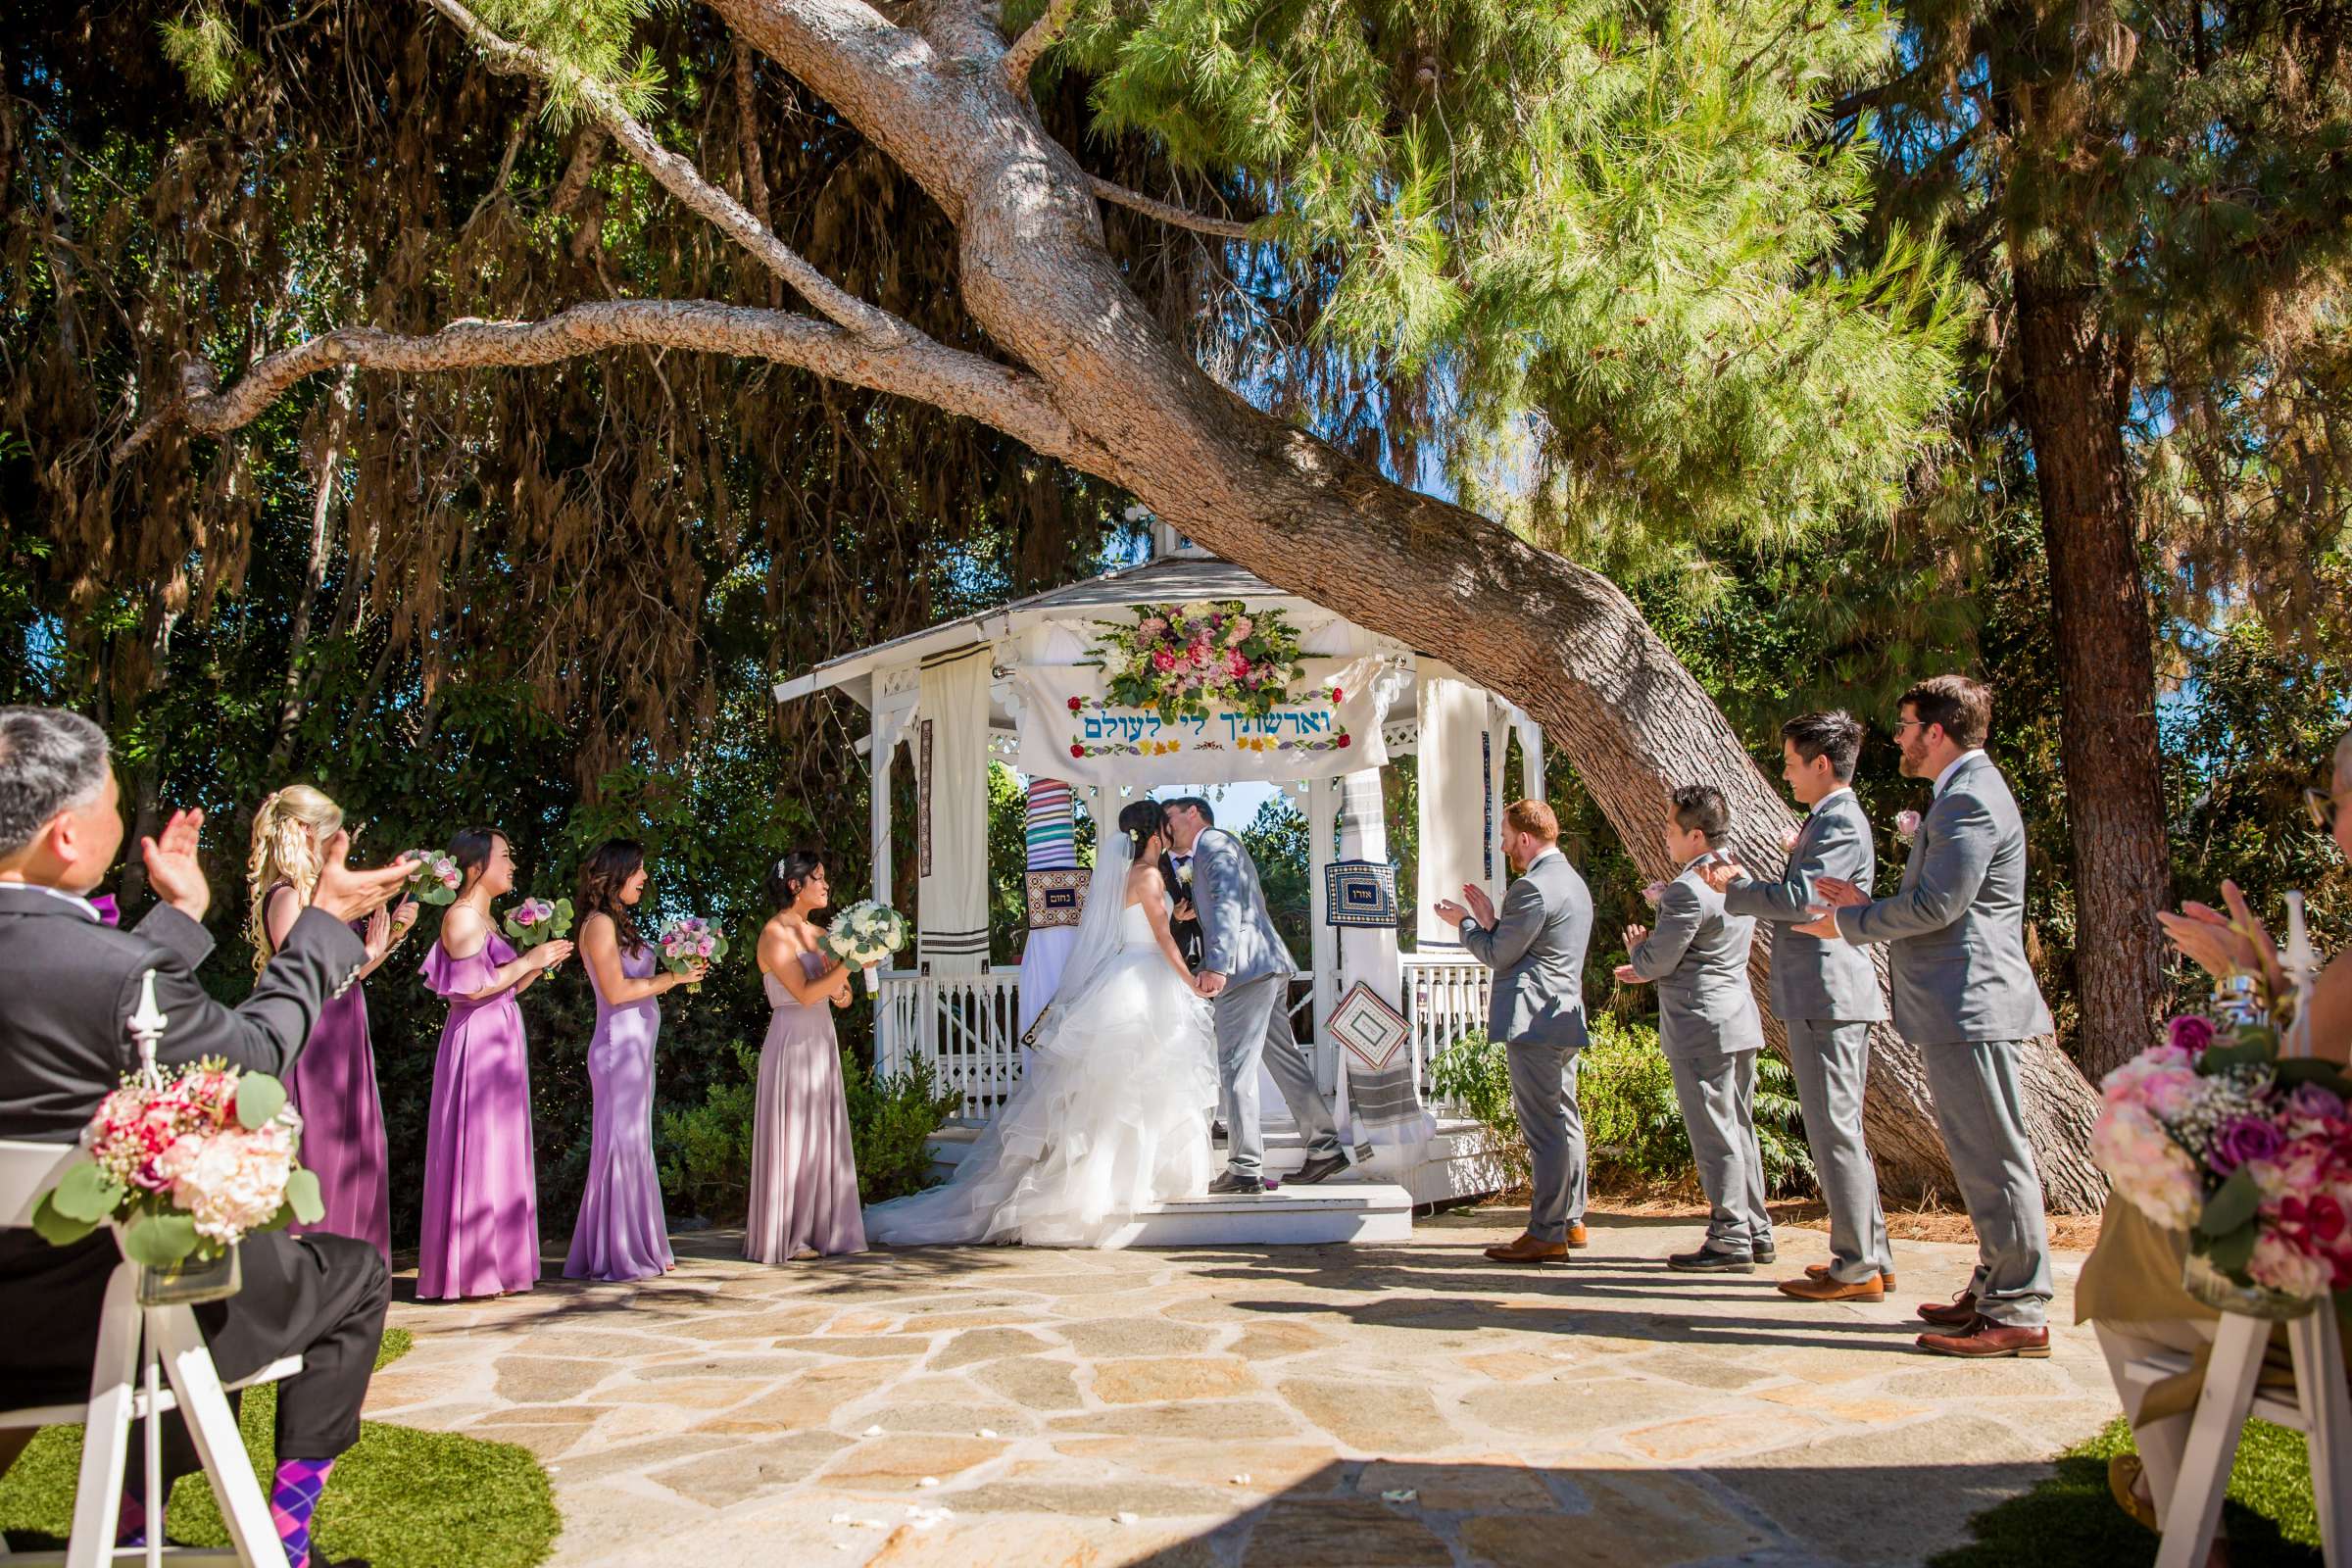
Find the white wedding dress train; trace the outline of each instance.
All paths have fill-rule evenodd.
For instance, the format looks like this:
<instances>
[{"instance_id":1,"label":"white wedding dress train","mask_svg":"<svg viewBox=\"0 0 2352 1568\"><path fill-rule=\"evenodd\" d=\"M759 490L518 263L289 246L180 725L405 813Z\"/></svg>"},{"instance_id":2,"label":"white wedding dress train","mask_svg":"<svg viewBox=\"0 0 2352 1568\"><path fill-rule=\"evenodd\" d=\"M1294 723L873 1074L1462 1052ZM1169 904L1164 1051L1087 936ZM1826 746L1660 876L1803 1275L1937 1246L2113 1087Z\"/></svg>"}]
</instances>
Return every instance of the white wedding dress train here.
<instances>
[{"instance_id":1,"label":"white wedding dress train","mask_svg":"<svg viewBox=\"0 0 2352 1568\"><path fill-rule=\"evenodd\" d=\"M1207 1113L1218 1089L1209 1007L1175 971L1159 949L1141 906L1129 905L1120 916L1119 945L1098 979L1041 1033L1022 1082L972 1145L948 1184L865 1209L867 1239L891 1245L1000 1243L1074 1248L1112 1247L1138 1211L1171 1199L1201 1194L1212 1174Z\"/></svg>"}]
</instances>

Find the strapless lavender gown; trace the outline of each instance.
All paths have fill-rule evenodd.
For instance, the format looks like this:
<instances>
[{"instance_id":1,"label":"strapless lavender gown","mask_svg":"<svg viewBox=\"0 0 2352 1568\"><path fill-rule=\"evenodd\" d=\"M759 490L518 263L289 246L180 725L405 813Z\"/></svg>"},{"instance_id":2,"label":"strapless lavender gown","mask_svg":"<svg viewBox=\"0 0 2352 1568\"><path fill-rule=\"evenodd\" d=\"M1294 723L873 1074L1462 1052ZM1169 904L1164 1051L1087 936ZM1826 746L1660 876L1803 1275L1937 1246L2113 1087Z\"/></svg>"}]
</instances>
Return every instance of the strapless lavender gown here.
<instances>
[{"instance_id":1,"label":"strapless lavender gown","mask_svg":"<svg viewBox=\"0 0 2352 1568\"><path fill-rule=\"evenodd\" d=\"M660 1022L659 1003L653 998L616 1005L604 997L590 970L591 989L597 989L597 1024L587 1054L593 1093L592 1160L564 1271L566 1277L618 1282L660 1275L673 1264L652 1145L654 1053ZM621 954L621 973L632 980L650 977L659 963L655 949L646 947Z\"/></svg>"},{"instance_id":2,"label":"strapless lavender gown","mask_svg":"<svg viewBox=\"0 0 2352 1568\"><path fill-rule=\"evenodd\" d=\"M777 978L762 972L763 987L773 1008L761 1054L758 1078L746 1255L757 1262L783 1262L805 1247L825 1254L860 1252L867 1250L831 1004L820 998L812 1006L800 1004ZM806 975L814 975L826 960L813 954L799 955Z\"/></svg>"},{"instance_id":3,"label":"strapless lavender gown","mask_svg":"<svg viewBox=\"0 0 2352 1568\"><path fill-rule=\"evenodd\" d=\"M454 960L437 940L420 969L430 989L450 1000L450 1014L439 1045L429 1112L417 1292L418 1299L446 1299L530 1290L540 1273L528 1066L522 1018L512 987L479 1002L467 999L516 955L495 930L477 955Z\"/></svg>"},{"instance_id":4,"label":"strapless lavender gown","mask_svg":"<svg viewBox=\"0 0 2352 1568\"><path fill-rule=\"evenodd\" d=\"M313 1232L339 1235L370 1243L390 1260L387 1143L362 984L356 982L341 996L323 1003L305 1048L285 1078L290 1100L303 1120L299 1160L318 1176L325 1214L317 1224L290 1226L295 1233Z\"/></svg>"}]
</instances>

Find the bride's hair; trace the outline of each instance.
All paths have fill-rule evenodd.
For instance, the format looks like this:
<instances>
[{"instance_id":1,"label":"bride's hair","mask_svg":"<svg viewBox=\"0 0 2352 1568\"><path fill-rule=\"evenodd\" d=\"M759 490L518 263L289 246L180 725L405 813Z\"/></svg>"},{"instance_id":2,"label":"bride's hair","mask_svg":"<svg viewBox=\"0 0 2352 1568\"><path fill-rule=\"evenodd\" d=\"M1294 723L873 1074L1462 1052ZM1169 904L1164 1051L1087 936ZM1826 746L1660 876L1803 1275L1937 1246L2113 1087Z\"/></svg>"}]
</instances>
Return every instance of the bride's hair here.
<instances>
[{"instance_id":1,"label":"bride's hair","mask_svg":"<svg viewBox=\"0 0 2352 1568\"><path fill-rule=\"evenodd\" d=\"M1130 862L1141 862L1149 839L1154 834L1164 832L1165 810L1159 802L1149 800L1139 800L1126 805L1117 820L1117 826L1128 838Z\"/></svg>"}]
</instances>

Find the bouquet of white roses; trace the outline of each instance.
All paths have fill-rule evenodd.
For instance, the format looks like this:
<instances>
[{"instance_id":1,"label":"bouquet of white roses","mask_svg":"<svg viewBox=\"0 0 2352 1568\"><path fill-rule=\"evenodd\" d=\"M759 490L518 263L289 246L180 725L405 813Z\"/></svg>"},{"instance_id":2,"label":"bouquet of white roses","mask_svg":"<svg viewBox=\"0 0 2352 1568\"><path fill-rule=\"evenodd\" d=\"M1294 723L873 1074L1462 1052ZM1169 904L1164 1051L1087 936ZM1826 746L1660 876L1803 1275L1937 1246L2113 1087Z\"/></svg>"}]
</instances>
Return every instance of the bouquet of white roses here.
<instances>
[{"instance_id":1,"label":"bouquet of white roses","mask_svg":"<svg viewBox=\"0 0 2352 1568\"><path fill-rule=\"evenodd\" d=\"M687 973L697 964L713 964L729 952L729 940L715 922L700 916L682 916L667 922L656 937L661 965L671 973ZM700 982L692 982L684 988L691 994L700 993Z\"/></svg>"},{"instance_id":2,"label":"bouquet of white roses","mask_svg":"<svg viewBox=\"0 0 2352 1568\"><path fill-rule=\"evenodd\" d=\"M864 967L865 986L869 994L878 992L879 978L872 965L904 948L907 939L907 921L897 909L868 899L852 905L834 913L823 940L825 949L848 964Z\"/></svg>"},{"instance_id":3,"label":"bouquet of white roses","mask_svg":"<svg viewBox=\"0 0 2352 1568\"><path fill-rule=\"evenodd\" d=\"M507 912L501 928L518 951L527 951L549 940L567 937L571 929L574 916L573 906L567 898L551 902L527 897Z\"/></svg>"},{"instance_id":4,"label":"bouquet of white roses","mask_svg":"<svg viewBox=\"0 0 2352 1568\"><path fill-rule=\"evenodd\" d=\"M463 875L456 859L445 853L421 850L404 852L415 867L406 887L407 896L423 905L446 906L454 901L463 883Z\"/></svg>"}]
</instances>

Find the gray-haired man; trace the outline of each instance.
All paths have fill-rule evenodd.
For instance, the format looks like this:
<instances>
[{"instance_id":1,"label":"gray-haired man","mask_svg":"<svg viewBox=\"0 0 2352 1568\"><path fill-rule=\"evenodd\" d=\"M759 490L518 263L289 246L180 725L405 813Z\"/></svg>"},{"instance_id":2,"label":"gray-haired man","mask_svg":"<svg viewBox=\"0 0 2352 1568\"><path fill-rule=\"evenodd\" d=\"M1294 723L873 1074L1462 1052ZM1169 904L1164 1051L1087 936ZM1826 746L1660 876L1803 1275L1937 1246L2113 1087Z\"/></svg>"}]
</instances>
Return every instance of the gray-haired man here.
<instances>
[{"instance_id":1,"label":"gray-haired man","mask_svg":"<svg viewBox=\"0 0 2352 1568\"><path fill-rule=\"evenodd\" d=\"M1827 938L1890 943L1894 1022L1921 1054L1957 1184L1979 1239L1980 1258L1969 1287L1950 1303L1925 1304L1919 1315L1939 1331L1919 1336L1920 1348L1970 1357L2049 1355L2045 1311L2052 1295L2046 1223L2037 1169L2023 1113L2018 1047L2054 1027L2026 956L2023 936L2027 848L2023 818L2003 776L1983 750L1989 731L1990 696L1981 684L1946 674L1920 682L1903 695L1897 736L1905 775L1936 781L1934 802L1917 829L1896 896L1874 902L1862 888L1838 878L1817 878L1816 893L1830 912L1801 931Z\"/></svg>"},{"instance_id":2,"label":"gray-haired man","mask_svg":"<svg viewBox=\"0 0 2352 1568\"><path fill-rule=\"evenodd\" d=\"M1888 1237L1863 1124L1871 1024L1886 1017L1886 1005L1868 956L1847 943L1822 940L1793 928L1809 919L1817 878L1840 878L1868 893L1876 875L1871 826L1850 785L1863 734L1861 724L1843 711L1802 714L1783 725L1784 775L1795 800L1810 810L1779 878L1749 878L1728 853L1699 874L1723 896L1727 911L1777 924L1771 958L1771 1004L1785 1026L1804 1125L1831 1224L1831 1260L1778 1286L1784 1294L1809 1300L1880 1299L1894 1284Z\"/></svg>"}]
</instances>

